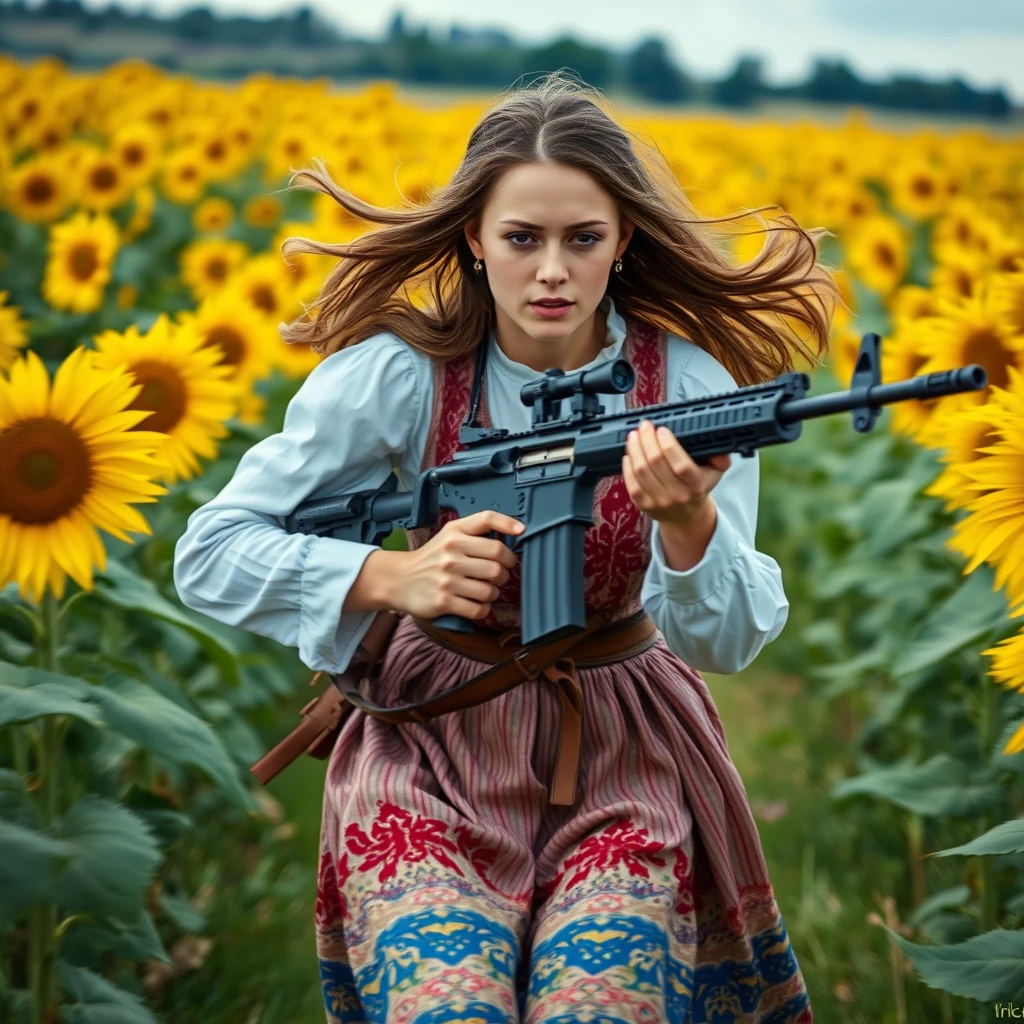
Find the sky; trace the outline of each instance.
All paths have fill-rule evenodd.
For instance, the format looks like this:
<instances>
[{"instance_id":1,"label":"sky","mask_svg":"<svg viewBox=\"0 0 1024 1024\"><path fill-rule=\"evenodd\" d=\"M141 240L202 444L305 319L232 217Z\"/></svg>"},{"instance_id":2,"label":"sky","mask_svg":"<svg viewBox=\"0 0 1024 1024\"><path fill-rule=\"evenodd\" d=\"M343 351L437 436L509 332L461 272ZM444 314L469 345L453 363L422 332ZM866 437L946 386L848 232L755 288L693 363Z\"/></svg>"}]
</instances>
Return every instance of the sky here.
<instances>
[{"instance_id":1,"label":"sky","mask_svg":"<svg viewBox=\"0 0 1024 1024\"><path fill-rule=\"evenodd\" d=\"M863 77L874 80L896 73L913 73L929 79L959 75L975 88L1003 87L1016 104L1024 104L1024 0L705 0L698 4L674 0L517 0L512 6L505 0L403 0L399 3L380 0L359 4L328 0L307 0L310 6L347 33L378 38L400 7L410 28L428 24L444 32L453 21L470 28L501 27L526 43L543 42L568 31L582 40L622 49L651 34L661 35L678 64L697 77L718 77L729 71L740 54L758 54L764 59L765 78L775 85L804 79L814 57L842 58ZM283 0L119 0L123 9L172 14L204 2L219 13L262 16L292 9L300 4ZM102 10L107 0L84 0L87 7Z\"/></svg>"}]
</instances>

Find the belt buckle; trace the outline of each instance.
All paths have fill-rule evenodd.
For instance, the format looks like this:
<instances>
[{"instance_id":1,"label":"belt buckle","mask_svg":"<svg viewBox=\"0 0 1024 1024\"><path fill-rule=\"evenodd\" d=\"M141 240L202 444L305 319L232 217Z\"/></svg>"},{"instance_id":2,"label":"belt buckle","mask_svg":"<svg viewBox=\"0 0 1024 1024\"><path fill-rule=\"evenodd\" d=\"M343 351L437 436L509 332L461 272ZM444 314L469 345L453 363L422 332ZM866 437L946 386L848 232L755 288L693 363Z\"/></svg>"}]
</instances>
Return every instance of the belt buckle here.
<instances>
[{"instance_id":1,"label":"belt buckle","mask_svg":"<svg viewBox=\"0 0 1024 1024\"><path fill-rule=\"evenodd\" d=\"M540 674L542 670L539 668L535 668L531 671L524 666L524 659L533 651L527 650L518 652L514 655L513 659L519 670L524 676L526 680L531 681L537 678Z\"/></svg>"}]
</instances>

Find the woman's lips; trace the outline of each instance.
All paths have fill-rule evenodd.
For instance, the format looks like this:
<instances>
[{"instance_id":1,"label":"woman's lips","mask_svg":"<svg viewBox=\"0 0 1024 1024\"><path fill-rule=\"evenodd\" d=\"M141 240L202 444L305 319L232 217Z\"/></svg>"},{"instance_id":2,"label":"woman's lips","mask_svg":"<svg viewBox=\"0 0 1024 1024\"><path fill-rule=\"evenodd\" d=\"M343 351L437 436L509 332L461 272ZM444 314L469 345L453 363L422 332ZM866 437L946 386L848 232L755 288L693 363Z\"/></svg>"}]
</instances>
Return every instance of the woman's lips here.
<instances>
[{"instance_id":1,"label":"woman's lips","mask_svg":"<svg viewBox=\"0 0 1024 1024\"><path fill-rule=\"evenodd\" d=\"M566 303L559 305L546 305L538 303L531 303L531 308L540 316L547 319L555 319L565 315L572 307L575 303Z\"/></svg>"}]
</instances>

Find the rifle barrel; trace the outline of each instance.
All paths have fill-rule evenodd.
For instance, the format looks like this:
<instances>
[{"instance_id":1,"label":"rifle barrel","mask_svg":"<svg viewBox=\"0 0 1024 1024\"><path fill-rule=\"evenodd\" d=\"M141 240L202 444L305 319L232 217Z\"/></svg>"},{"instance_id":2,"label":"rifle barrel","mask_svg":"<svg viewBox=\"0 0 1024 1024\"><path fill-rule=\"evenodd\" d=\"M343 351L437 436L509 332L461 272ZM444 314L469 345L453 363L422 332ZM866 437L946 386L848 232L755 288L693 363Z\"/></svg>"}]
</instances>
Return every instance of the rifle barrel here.
<instances>
[{"instance_id":1,"label":"rifle barrel","mask_svg":"<svg viewBox=\"0 0 1024 1024\"><path fill-rule=\"evenodd\" d=\"M985 369L976 363L954 369L917 376L896 382L849 389L822 395L790 400L781 404L777 415L781 423L789 423L862 408L879 407L910 399L925 400L984 388L988 382Z\"/></svg>"}]
</instances>

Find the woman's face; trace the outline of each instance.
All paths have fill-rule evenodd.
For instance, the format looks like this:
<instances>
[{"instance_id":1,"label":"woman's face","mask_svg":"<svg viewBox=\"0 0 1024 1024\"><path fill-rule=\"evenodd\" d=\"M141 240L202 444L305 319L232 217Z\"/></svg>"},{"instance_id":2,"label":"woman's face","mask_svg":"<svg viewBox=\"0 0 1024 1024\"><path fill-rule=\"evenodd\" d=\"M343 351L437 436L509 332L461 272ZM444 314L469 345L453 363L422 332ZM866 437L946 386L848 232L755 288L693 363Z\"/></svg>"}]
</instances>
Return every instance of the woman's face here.
<instances>
[{"instance_id":1,"label":"woman's face","mask_svg":"<svg viewBox=\"0 0 1024 1024\"><path fill-rule=\"evenodd\" d=\"M465 227L466 238L474 255L483 261L501 328L513 324L534 340L566 339L588 323L607 288L612 265L627 247L633 228L629 221L621 220L613 198L586 172L560 164L534 163L512 167L496 182L480 216ZM573 304L557 318L545 317L533 304L536 300L559 297Z\"/></svg>"}]
</instances>

